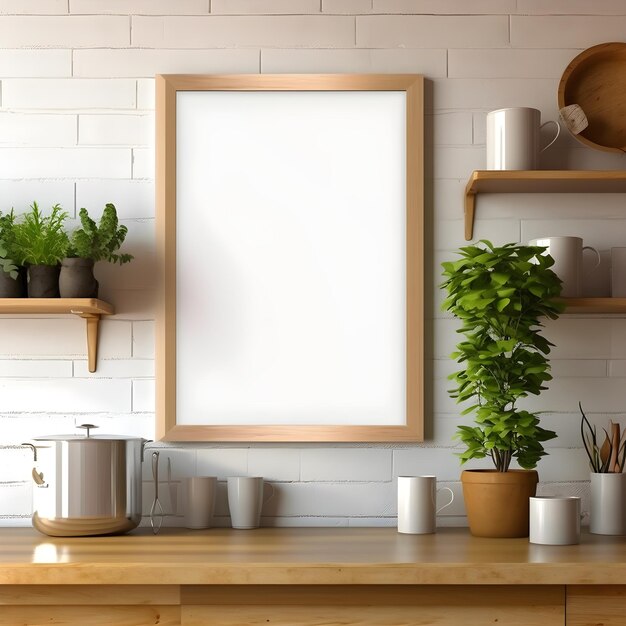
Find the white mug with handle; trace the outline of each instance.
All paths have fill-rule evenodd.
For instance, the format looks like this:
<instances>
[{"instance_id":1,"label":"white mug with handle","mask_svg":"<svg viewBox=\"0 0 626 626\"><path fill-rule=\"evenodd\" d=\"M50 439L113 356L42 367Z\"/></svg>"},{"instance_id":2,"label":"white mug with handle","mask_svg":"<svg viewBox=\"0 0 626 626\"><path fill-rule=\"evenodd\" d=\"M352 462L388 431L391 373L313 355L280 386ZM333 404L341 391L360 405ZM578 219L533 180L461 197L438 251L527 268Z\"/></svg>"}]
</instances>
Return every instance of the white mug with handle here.
<instances>
[{"instance_id":1,"label":"white mug with handle","mask_svg":"<svg viewBox=\"0 0 626 626\"><path fill-rule=\"evenodd\" d=\"M626 297L626 247L613 247L611 250L611 296L623 298Z\"/></svg>"},{"instance_id":2,"label":"white mug with handle","mask_svg":"<svg viewBox=\"0 0 626 626\"><path fill-rule=\"evenodd\" d=\"M553 236L534 239L528 243L532 246L539 246L547 248L544 254L548 254L552 256L555 262L551 269L555 272L562 282L561 296L574 298L581 297L582 293L583 263L583 251L588 250L594 252L597 258L595 265L587 271L591 271L601 264L601 256L597 249L590 246L584 246L582 238L570 236Z\"/></svg>"},{"instance_id":3,"label":"white mug with handle","mask_svg":"<svg viewBox=\"0 0 626 626\"><path fill-rule=\"evenodd\" d=\"M492 111L487 114L486 133L487 170L535 170L538 166L539 154L554 144L560 133L560 125L555 121L547 121L541 125L541 112L537 109L526 107L511 107ZM555 124L556 135L545 147L540 148L540 130L549 124Z\"/></svg>"},{"instance_id":4,"label":"white mug with handle","mask_svg":"<svg viewBox=\"0 0 626 626\"><path fill-rule=\"evenodd\" d=\"M436 485L437 481L435 476L430 475L426 476L398 476L398 532L408 534L430 534L436 532L436 517L442 510L451 505L454 500L454 492L448 487L437 489ZM437 509L436 500L437 494L442 491L448 491L450 495L450 501Z\"/></svg>"}]
</instances>

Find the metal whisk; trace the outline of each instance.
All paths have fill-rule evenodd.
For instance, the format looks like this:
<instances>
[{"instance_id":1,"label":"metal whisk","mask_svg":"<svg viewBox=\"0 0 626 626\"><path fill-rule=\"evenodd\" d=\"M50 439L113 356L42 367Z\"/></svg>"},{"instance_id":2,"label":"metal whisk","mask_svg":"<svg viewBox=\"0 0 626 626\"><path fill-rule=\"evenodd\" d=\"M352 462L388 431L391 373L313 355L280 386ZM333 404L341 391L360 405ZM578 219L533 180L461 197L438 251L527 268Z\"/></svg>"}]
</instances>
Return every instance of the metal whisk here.
<instances>
[{"instance_id":1,"label":"metal whisk","mask_svg":"<svg viewBox=\"0 0 626 626\"><path fill-rule=\"evenodd\" d=\"M158 468L159 470L159 457L160 453L157 450L152 453L152 469L154 484L154 499L150 511L150 522L154 534L158 534L161 528L163 522L164 512L163 508L160 502L158 493L159 487Z\"/></svg>"}]
</instances>

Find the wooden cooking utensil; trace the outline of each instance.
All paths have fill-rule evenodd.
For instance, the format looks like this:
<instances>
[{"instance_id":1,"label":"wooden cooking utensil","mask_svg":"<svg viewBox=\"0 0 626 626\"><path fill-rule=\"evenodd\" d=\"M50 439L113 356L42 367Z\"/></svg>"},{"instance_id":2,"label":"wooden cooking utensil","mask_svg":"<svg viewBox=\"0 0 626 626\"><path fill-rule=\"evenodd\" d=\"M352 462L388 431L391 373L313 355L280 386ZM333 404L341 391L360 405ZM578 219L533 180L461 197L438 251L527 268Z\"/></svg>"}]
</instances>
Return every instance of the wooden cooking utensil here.
<instances>
[{"instance_id":1,"label":"wooden cooking utensil","mask_svg":"<svg viewBox=\"0 0 626 626\"><path fill-rule=\"evenodd\" d=\"M620 425L611 422L611 454L609 464L609 470L612 472L619 472L620 470L618 462L618 456L620 440Z\"/></svg>"},{"instance_id":2,"label":"wooden cooking utensil","mask_svg":"<svg viewBox=\"0 0 626 626\"><path fill-rule=\"evenodd\" d=\"M577 135L587 128L589 124L588 120L582 108L577 104L571 104L562 108L559 112L561 118L570 132L574 135Z\"/></svg>"},{"instance_id":3,"label":"wooden cooking utensil","mask_svg":"<svg viewBox=\"0 0 626 626\"><path fill-rule=\"evenodd\" d=\"M603 443L600 449L600 458L603 468L607 463L611 454L611 447L610 440L608 434L607 434Z\"/></svg>"}]
</instances>

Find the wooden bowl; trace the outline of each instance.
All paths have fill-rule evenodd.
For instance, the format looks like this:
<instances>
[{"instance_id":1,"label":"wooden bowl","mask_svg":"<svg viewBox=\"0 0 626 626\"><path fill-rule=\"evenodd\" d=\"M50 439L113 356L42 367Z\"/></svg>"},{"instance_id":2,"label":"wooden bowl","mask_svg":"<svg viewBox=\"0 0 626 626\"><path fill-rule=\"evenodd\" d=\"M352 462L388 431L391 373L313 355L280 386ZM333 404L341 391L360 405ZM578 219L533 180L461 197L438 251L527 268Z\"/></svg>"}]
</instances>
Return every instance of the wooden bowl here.
<instances>
[{"instance_id":1,"label":"wooden bowl","mask_svg":"<svg viewBox=\"0 0 626 626\"><path fill-rule=\"evenodd\" d=\"M614 42L594 46L584 51L574 58L563 73L558 89L558 100L559 110L568 105L577 104L582 108L589 122L588 127L574 136L585 145L600 150L612 152L626 152L626 43Z\"/></svg>"}]
</instances>

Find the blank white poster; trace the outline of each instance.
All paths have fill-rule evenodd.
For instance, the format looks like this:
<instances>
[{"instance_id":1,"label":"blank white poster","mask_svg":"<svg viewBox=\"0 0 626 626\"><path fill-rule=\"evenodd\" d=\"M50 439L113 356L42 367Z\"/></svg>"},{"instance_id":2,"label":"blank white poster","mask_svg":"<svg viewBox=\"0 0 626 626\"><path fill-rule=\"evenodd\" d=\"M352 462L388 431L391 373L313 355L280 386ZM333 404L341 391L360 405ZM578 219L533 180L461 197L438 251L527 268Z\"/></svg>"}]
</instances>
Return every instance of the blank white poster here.
<instances>
[{"instance_id":1,"label":"blank white poster","mask_svg":"<svg viewBox=\"0 0 626 626\"><path fill-rule=\"evenodd\" d=\"M215 425L404 425L406 412L406 93L398 91L262 92L207 92L178 92L177 97L177 323L177 423Z\"/></svg>"}]
</instances>

